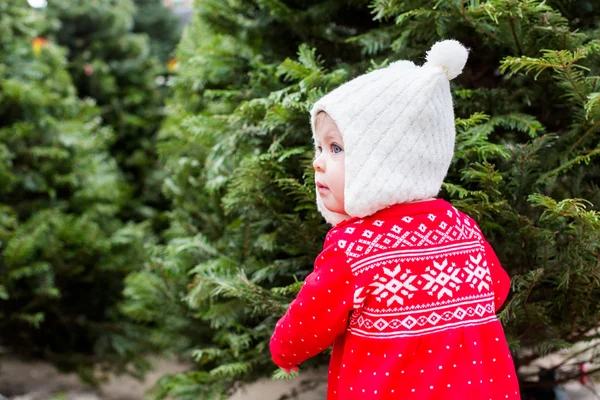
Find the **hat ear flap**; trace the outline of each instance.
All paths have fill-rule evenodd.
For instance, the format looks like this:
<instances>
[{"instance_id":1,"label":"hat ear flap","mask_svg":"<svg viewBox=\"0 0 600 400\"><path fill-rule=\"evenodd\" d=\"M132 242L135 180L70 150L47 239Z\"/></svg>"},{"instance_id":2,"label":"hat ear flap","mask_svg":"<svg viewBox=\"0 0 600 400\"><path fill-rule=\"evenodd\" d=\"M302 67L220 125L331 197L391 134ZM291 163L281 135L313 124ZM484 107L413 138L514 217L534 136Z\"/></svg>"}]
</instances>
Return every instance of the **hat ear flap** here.
<instances>
[{"instance_id":1,"label":"hat ear flap","mask_svg":"<svg viewBox=\"0 0 600 400\"><path fill-rule=\"evenodd\" d=\"M334 226L343 221L351 218L351 216L333 212L326 208L322 200L320 195L317 190L316 200L318 211L320 212L328 223Z\"/></svg>"}]
</instances>

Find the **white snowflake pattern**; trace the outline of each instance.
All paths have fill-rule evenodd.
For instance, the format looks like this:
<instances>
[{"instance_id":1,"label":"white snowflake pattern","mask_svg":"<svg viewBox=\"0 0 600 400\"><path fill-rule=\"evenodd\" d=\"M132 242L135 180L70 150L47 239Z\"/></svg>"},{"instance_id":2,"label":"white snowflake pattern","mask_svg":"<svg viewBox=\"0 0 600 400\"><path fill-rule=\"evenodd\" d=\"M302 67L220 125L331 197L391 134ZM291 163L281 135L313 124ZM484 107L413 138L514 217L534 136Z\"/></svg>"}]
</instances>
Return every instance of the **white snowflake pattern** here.
<instances>
[{"instance_id":1,"label":"white snowflake pattern","mask_svg":"<svg viewBox=\"0 0 600 400\"><path fill-rule=\"evenodd\" d=\"M363 293L364 287L362 287L354 291L354 309L359 309L360 307L363 303L366 298L367 293L368 295L368 290L362 297Z\"/></svg>"},{"instance_id":2,"label":"white snowflake pattern","mask_svg":"<svg viewBox=\"0 0 600 400\"><path fill-rule=\"evenodd\" d=\"M428 273L422 274L422 278L428 280L422 290L427 290L429 295L432 296L437 293L437 298L440 299L445 295L453 298L453 293L451 289L458 291L462 282L457 276L461 269L453 266L448 266L448 260L445 259L441 264L435 261L433 263L433 268L429 267L425 268Z\"/></svg>"},{"instance_id":3,"label":"white snowflake pattern","mask_svg":"<svg viewBox=\"0 0 600 400\"><path fill-rule=\"evenodd\" d=\"M374 277L374 282L368 286L376 288L372 293L380 303L383 299L387 299L387 305L388 307L395 302L404 305L404 299L399 294L409 299L413 297L413 293L409 292L415 292L419 289L411 284L417 277L417 275L410 275L411 273L410 269L406 269L402 274L402 269L400 265L398 265L392 270L386 267L383 268L384 276L377 274Z\"/></svg>"},{"instance_id":4,"label":"white snowflake pattern","mask_svg":"<svg viewBox=\"0 0 600 400\"><path fill-rule=\"evenodd\" d=\"M477 284L477 288L480 293L483 289L490 290L489 282L491 282L491 278L489 269L486 260L483 260L482 254L480 252L477 257L471 256L469 257L471 262L467 262L466 267L463 268L464 272L468 275L466 281L473 289Z\"/></svg>"}]
</instances>

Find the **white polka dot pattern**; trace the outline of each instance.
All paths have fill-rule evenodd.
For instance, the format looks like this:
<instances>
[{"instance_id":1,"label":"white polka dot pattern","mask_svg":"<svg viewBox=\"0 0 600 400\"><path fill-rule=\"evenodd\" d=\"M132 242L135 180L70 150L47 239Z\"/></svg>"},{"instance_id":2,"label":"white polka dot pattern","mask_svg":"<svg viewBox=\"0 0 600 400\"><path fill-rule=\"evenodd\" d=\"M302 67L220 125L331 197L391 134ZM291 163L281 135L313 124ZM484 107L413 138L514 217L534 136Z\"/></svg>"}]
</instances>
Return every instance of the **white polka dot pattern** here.
<instances>
[{"instance_id":1,"label":"white polka dot pattern","mask_svg":"<svg viewBox=\"0 0 600 400\"><path fill-rule=\"evenodd\" d=\"M327 235L323 251L317 258L314 271L307 278L297 298L291 303L285 316L280 319L271 340L271 353L275 364L285 368L295 366L333 344L329 375L327 400L390 399L463 399L467 398L520 399L518 383L502 327L495 314L506 298L511 282L473 219L456 210L449 202L439 199L435 201L394 205L365 218L355 218L339 223Z\"/></svg>"}]
</instances>

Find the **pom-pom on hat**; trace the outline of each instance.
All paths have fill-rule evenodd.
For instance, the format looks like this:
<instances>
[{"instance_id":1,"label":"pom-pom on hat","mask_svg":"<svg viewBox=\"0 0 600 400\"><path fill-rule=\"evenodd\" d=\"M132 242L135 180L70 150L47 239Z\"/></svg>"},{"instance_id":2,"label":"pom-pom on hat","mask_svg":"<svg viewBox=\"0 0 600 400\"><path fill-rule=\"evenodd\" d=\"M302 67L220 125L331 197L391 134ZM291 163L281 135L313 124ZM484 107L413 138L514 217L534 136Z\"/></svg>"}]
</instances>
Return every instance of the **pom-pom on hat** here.
<instances>
[{"instance_id":1,"label":"pom-pom on hat","mask_svg":"<svg viewBox=\"0 0 600 400\"><path fill-rule=\"evenodd\" d=\"M317 189L317 207L328 222L333 225L351 217L365 217L394 204L412 202L437 196L447 172L454 153L455 132L453 107L449 82L462 72L468 57L468 50L456 40L445 40L437 43L427 52L425 65L419 67L407 60L395 61L386 67L357 77L333 90L316 102L310 111L312 132L315 139L315 118L320 111L326 112L338 126L344 141L345 169L344 202L347 215L329 211L324 205Z\"/></svg>"}]
</instances>

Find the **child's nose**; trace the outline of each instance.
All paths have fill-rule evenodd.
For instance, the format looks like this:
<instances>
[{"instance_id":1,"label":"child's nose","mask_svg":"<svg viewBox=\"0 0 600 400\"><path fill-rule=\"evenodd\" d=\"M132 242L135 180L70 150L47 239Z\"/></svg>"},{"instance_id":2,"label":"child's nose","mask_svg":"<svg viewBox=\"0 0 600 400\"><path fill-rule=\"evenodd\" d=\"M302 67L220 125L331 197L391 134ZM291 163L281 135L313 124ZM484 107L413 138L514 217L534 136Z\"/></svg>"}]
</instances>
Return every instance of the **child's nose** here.
<instances>
[{"instance_id":1,"label":"child's nose","mask_svg":"<svg viewBox=\"0 0 600 400\"><path fill-rule=\"evenodd\" d=\"M323 158L319 156L315 158L313 162L313 167L315 171L323 172L324 170L324 163L322 159Z\"/></svg>"}]
</instances>

